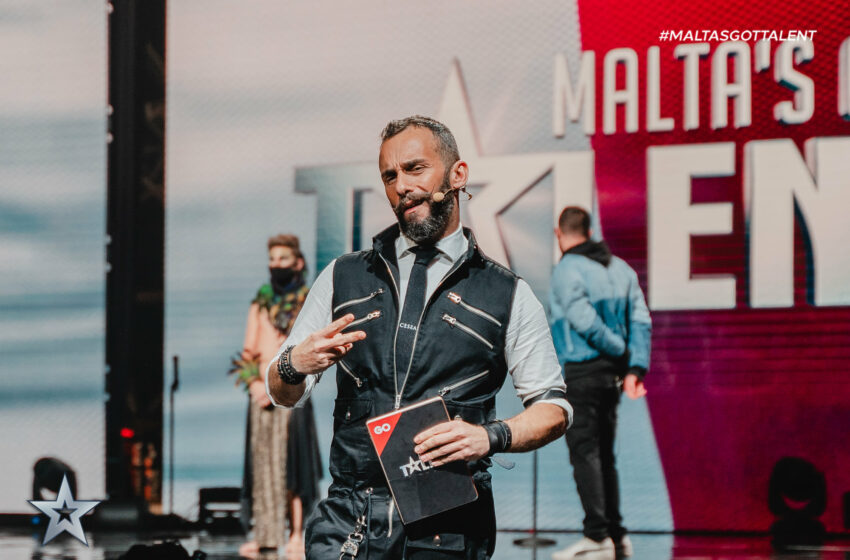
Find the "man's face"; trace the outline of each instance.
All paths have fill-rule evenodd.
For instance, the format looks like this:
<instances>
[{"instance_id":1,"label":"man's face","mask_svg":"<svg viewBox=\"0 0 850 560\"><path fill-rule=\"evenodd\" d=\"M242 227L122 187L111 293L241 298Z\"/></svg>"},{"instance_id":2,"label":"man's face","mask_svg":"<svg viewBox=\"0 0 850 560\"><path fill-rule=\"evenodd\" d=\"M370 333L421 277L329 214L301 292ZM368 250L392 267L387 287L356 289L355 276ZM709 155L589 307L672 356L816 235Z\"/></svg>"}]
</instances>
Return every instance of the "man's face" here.
<instances>
[{"instance_id":1,"label":"man's face","mask_svg":"<svg viewBox=\"0 0 850 560\"><path fill-rule=\"evenodd\" d=\"M297 258L292 248L283 246L273 246L269 251L269 268L293 268L296 270L300 270L303 266L303 261Z\"/></svg>"},{"instance_id":2,"label":"man's face","mask_svg":"<svg viewBox=\"0 0 850 560\"><path fill-rule=\"evenodd\" d=\"M435 192L449 190L453 185L458 164L447 170L440 156L436 139L430 130L418 127L410 127L381 144L379 166L387 197L396 215L403 233L418 243L434 243L442 237L450 225L453 232L459 220L455 196L449 195L440 203L431 202L430 195ZM462 165L464 173L462 179L465 183L465 164Z\"/></svg>"}]
</instances>

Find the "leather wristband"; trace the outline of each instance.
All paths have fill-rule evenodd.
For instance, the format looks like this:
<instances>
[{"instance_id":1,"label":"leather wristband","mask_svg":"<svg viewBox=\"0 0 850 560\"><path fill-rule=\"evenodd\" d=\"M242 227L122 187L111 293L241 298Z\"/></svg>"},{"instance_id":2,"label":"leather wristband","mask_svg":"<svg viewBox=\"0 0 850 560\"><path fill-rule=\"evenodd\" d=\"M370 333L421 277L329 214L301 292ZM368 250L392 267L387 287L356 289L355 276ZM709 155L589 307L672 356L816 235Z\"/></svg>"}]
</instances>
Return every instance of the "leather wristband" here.
<instances>
[{"instance_id":1,"label":"leather wristband","mask_svg":"<svg viewBox=\"0 0 850 560\"><path fill-rule=\"evenodd\" d=\"M493 454L506 451L510 449L512 441L512 434L508 425L504 421L498 420L484 424L483 427L487 433L490 445L488 456L492 456Z\"/></svg>"},{"instance_id":2,"label":"leather wristband","mask_svg":"<svg viewBox=\"0 0 850 560\"><path fill-rule=\"evenodd\" d=\"M291 385L300 385L306 377L306 375L298 373L292 365L291 360L291 353L294 347L288 347L282 352L277 364L278 374L281 380L285 383Z\"/></svg>"}]
</instances>

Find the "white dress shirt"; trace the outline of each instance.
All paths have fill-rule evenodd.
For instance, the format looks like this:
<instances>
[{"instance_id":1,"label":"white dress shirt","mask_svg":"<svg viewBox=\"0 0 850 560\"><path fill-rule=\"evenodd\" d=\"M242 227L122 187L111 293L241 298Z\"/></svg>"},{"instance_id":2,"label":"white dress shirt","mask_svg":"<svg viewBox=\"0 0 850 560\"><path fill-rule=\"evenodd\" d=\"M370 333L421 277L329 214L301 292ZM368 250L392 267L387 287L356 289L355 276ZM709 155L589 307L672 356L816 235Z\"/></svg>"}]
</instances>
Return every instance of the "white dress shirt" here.
<instances>
[{"instance_id":1,"label":"white dress shirt","mask_svg":"<svg viewBox=\"0 0 850 560\"><path fill-rule=\"evenodd\" d=\"M554 389L566 390L543 307L534 295L529 285L520 278L515 292L506 333L505 360L518 397L525 402ZM309 293L290 333L266 373L266 389L271 402L280 407L269 391L268 376L278 374L270 368L286 347L295 346L312 333L332 323L333 274L334 260L318 276ZM427 267L426 302L440 282L456 261L464 255L469 243L460 226L455 231L437 242L438 255ZM400 302L405 301L406 290L415 257L411 250L416 244L401 234L395 241L395 250L398 263ZM318 375L306 375L304 396L294 406L300 406L309 396L314 386L322 376ZM560 406L567 412L570 424L572 420L572 408L564 397L540 400Z\"/></svg>"}]
</instances>

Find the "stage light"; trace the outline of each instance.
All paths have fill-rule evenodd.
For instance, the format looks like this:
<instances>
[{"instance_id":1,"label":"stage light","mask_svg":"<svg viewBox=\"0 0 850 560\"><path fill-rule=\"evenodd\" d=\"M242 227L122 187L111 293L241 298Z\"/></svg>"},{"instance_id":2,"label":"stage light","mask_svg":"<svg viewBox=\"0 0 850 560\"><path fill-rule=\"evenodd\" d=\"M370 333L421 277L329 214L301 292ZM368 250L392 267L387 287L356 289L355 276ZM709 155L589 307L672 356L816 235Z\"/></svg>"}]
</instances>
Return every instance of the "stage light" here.
<instances>
[{"instance_id":1,"label":"stage light","mask_svg":"<svg viewBox=\"0 0 850 560\"><path fill-rule=\"evenodd\" d=\"M826 530L819 518L826 510L827 496L826 476L807 460L797 457L783 457L775 464L769 480L768 491L768 508L778 518L771 526L770 531L773 537L773 544L778 550L794 545L818 546L822 544Z\"/></svg>"},{"instance_id":2,"label":"stage light","mask_svg":"<svg viewBox=\"0 0 850 560\"><path fill-rule=\"evenodd\" d=\"M124 427L125 428L121 428L120 433L121 437L127 439L132 439L135 435L135 434L134 430L130 428Z\"/></svg>"}]
</instances>

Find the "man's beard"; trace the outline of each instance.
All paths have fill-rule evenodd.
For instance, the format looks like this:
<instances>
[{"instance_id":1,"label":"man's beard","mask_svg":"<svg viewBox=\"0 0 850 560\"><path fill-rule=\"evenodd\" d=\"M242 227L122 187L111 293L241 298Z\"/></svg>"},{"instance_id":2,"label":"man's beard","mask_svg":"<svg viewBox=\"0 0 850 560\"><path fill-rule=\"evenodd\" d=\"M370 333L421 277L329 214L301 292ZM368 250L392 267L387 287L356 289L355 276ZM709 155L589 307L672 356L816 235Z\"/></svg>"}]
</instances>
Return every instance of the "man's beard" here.
<instances>
[{"instance_id":1,"label":"man's beard","mask_svg":"<svg viewBox=\"0 0 850 560\"><path fill-rule=\"evenodd\" d=\"M436 202L431 199L430 195L418 196L423 199L422 204L429 205L429 215L418 221L409 221L403 213L410 207L405 204L413 197L408 195L400 199L394 210L402 232L410 239L419 245L434 245L443 235L447 227L456 202L454 194L449 192L451 187L447 173L438 191L448 193L441 202Z\"/></svg>"}]
</instances>

